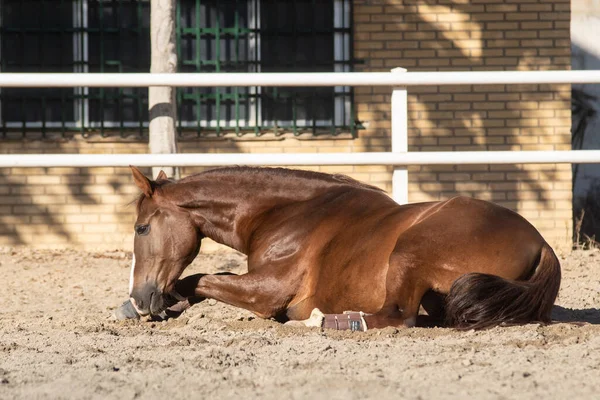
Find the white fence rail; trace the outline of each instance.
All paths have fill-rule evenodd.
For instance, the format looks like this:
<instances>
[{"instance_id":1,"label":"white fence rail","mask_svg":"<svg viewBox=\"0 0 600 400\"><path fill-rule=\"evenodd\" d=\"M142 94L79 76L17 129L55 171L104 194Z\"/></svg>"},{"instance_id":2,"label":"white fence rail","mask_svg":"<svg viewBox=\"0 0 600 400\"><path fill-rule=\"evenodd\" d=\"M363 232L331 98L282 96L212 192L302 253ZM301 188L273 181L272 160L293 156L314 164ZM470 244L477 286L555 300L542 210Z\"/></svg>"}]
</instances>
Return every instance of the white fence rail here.
<instances>
[{"instance_id":1,"label":"white fence rail","mask_svg":"<svg viewBox=\"0 0 600 400\"><path fill-rule=\"evenodd\" d=\"M149 154L20 154L0 155L0 168L20 167L24 168L31 167L126 167L130 165L145 167L167 165L176 167L237 165L258 166L264 165L273 166L332 166L355 165L388 165L402 167L413 165L462 165L485 164L525 164L529 163L542 164L600 163L600 150L582 150L578 151L481 151L459 152L411 152L403 153L381 152L341 153L270 153L235 154L225 153L218 154L210 153Z\"/></svg>"},{"instance_id":2,"label":"white fence rail","mask_svg":"<svg viewBox=\"0 0 600 400\"><path fill-rule=\"evenodd\" d=\"M454 85L489 84L544 84L577 83L600 83L600 70L587 70L585 71L470 71L448 72L408 72L401 74L386 72L310 73L179 73L175 74L123 73L0 73L0 87L138 87L161 86L194 87L240 86L395 86Z\"/></svg>"},{"instance_id":3,"label":"white fence rail","mask_svg":"<svg viewBox=\"0 0 600 400\"><path fill-rule=\"evenodd\" d=\"M472 71L450 72L408 72L398 67L390 72L328 73L203 73L154 74L144 73L123 74L65 73L0 73L0 87L138 87L161 86L194 87L239 86L392 86L392 151L388 153L244 154L96 154L92 155L72 154L0 155L0 168L19 167L85 167L157 166L161 165L180 166L259 165L272 166L361 165L395 165L392 181L394 198L401 204L408 202L408 177L406 167L412 165L452 164L456 165L475 164L579 163L600 163L600 150L558 151L521 151L407 152L407 87L432 85L549 84L600 83L600 70L576 71Z\"/></svg>"}]
</instances>

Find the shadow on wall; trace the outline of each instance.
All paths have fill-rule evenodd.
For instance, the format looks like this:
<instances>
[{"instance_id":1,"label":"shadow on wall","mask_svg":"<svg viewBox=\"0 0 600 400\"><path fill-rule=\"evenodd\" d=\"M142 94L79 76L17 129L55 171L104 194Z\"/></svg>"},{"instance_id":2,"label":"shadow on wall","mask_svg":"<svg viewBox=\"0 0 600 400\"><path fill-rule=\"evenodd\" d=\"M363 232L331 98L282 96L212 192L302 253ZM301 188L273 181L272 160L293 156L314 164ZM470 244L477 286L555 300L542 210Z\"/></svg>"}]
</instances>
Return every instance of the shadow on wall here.
<instances>
[{"instance_id":1,"label":"shadow on wall","mask_svg":"<svg viewBox=\"0 0 600 400\"><path fill-rule=\"evenodd\" d=\"M581 164L573 166L573 194L574 198L573 211L575 224L574 235L575 241L580 244L590 244L600 238L600 164ZM573 149L600 149L600 84L578 84L573 86L572 128L573 142ZM600 69L600 57L572 42L572 59L573 69L587 70L592 69Z\"/></svg>"},{"instance_id":2,"label":"shadow on wall","mask_svg":"<svg viewBox=\"0 0 600 400\"><path fill-rule=\"evenodd\" d=\"M109 244L111 235L117 234L124 224L131 225L134 208L127 208L127 203L135 197L135 190L132 186L128 169L119 175L114 168L2 168L0 172L0 245L33 245L37 247L64 247L91 243L96 246L100 246L104 243ZM1 152L17 154L22 153L73 153L110 152L110 144L103 143L102 150L95 149L95 144L78 138L66 141L62 140L29 141L27 140L3 142Z\"/></svg>"},{"instance_id":3,"label":"shadow on wall","mask_svg":"<svg viewBox=\"0 0 600 400\"><path fill-rule=\"evenodd\" d=\"M65 229L63 225L62 216L56 216L47 209L49 205L40 203L39 199L45 195L45 189L36 185L31 181L38 180L33 175L29 178L25 169L16 169L2 168L0 172L0 193L1 197L0 214L0 244L9 246L31 244L40 236L45 236L49 234L62 240L72 241L72 234ZM47 169L36 169L37 172L47 180Z\"/></svg>"},{"instance_id":4,"label":"shadow on wall","mask_svg":"<svg viewBox=\"0 0 600 400\"><path fill-rule=\"evenodd\" d=\"M135 218L135 206L129 206L140 192L134 184L129 168L0 168L0 246L30 245L40 247L130 248L131 231ZM0 153L60 154L73 153L144 153L148 151L147 143L136 141L120 141L114 142L76 137L68 140L62 139L38 141L26 140L0 141ZM181 152L235 152L239 148L234 141L220 139L217 143L197 141L181 142ZM206 168L189 168L181 171L183 177ZM148 178L152 176L151 168L140 168Z\"/></svg>"},{"instance_id":5,"label":"shadow on wall","mask_svg":"<svg viewBox=\"0 0 600 400\"><path fill-rule=\"evenodd\" d=\"M362 51L366 62L361 69L369 71L385 71L398 66L414 71L440 70L563 69L569 65L568 38L553 21L522 21L504 17L520 13L521 4L477 4L456 0L437 0L377 2L355 0L355 4L384 4L385 12L379 14L379 20L357 21L355 44L365 40L376 46ZM411 151L472 150L538 150L570 147L567 119L570 92L565 86L531 85L498 85L494 86L451 86L410 88L409 93L409 145ZM110 229L120 230L118 210L124 210L123 194L136 193L128 173L115 170L102 173L84 169L71 171L39 170L36 179L47 184L32 184L28 172L0 170L0 194L4 202L0 219L2 236L13 238L14 244L32 243L43 229L69 243L84 242L83 235L110 235ZM571 219L571 171L555 166L484 166L449 166L410 168L411 201L438 200L461 194L491 200L518 211L539 227L553 229L556 221ZM369 130L376 131L374 141L365 140L365 151L389 150L389 132L391 88L362 88L378 99L371 105L379 118L370 122ZM52 152L82 152L99 149L110 153L110 148L83 142L57 147ZM234 142L212 143L209 151L223 152L236 151ZM201 143L181 143L179 152L192 152L206 146ZM370 23L369 39L361 39L359 27ZM131 209L126 209L128 223L135 212ZM202 169L187 169L182 172L184 176ZM51 151L41 145L32 152Z\"/></svg>"},{"instance_id":6,"label":"shadow on wall","mask_svg":"<svg viewBox=\"0 0 600 400\"><path fill-rule=\"evenodd\" d=\"M528 31L528 25L516 19L510 22L506 15L519 13L519 4L471 4L461 1L424 0L406 5L386 5L385 14L390 17L385 22L386 36L382 37L383 48L367 51L357 57L367 59L363 69L388 71L397 66L413 71L492 70L543 70L568 68L568 32L562 51L553 51L553 21L536 21ZM409 151L547 150L570 148L568 108L571 100L568 85L471 85L467 86L409 87ZM409 168L410 201L442 200L460 194L493 201L519 212L539 227L552 229L555 220L571 219L571 200L570 171L560 166L520 165L430 166ZM389 107L390 95L383 94L385 100L376 104L384 121L391 117ZM566 233L571 231L571 226L557 227ZM371 121L370 128L378 129L378 121ZM398 59L387 59L393 51ZM377 36L371 32L370 42ZM377 59L384 57L384 64ZM539 32L547 32L546 38ZM544 45L550 50L543 52Z\"/></svg>"}]
</instances>

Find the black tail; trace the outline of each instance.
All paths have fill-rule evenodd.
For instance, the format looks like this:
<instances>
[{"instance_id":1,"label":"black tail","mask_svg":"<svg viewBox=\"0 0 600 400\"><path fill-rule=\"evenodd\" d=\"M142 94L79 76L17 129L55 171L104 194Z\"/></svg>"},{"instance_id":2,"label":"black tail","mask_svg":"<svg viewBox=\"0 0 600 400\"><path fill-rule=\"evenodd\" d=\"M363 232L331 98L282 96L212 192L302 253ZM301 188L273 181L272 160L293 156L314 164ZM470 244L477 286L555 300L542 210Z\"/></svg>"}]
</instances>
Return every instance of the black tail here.
<instances>
[{"instance_id":1,"label":"black tail","mask_svg":"<svg viewBox=\"0 0 600 400\"><path fill-rule=\"evenodd\" d=\"M462 276L454 282L446 299L446 325L460 329L484 329L503 324L514 325L535 322L551 322L551 311L559 290L561 278L560 263L550 246L546 243L542 248L538 264L531 278L526 281L511 281L492 275L476 273L467 274Z\"/></svg>"}]
</instances>

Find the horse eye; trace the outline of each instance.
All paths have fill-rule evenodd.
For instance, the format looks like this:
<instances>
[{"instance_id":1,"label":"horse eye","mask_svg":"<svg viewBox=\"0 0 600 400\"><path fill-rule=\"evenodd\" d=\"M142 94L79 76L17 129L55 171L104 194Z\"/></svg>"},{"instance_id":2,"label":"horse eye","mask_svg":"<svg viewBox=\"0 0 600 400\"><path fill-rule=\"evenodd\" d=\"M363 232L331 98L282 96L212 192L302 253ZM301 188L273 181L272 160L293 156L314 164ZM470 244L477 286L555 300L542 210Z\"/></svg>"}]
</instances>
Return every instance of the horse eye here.
<instances>
[{"instance_id":1,"label":"horse eye","mask_svg":"<svg viewBox=\"0 0 600 400\"><path fill-rule=\"evenodd\" d=\"M138 236L141 236L146 235L149 233L150 229L150 225L138 225L135 227L135 231Z\"/></svg>"}]
</instances>

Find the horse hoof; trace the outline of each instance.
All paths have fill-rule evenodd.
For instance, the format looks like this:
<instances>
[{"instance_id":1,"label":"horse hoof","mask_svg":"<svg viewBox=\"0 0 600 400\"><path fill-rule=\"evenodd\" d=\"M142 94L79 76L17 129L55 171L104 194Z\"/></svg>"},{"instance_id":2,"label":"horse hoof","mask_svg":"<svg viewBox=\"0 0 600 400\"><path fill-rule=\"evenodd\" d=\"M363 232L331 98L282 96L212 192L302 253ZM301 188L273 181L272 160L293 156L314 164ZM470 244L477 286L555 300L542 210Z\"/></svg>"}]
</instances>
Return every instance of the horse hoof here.
<instances>
[{"instance_id":1,"label":"horse hoof","mask_svg":"<svg viewBox=\"0 0 600 400\"><path fill-rule=\"evenodd\" d=\"M178 318L183 312L183 311L167 309L157 314L152 316L152 320L157 321L164 321L173 318Z\"/></svg>"},{"instance_id":2,"label":"horse hoof","mask_svg":"<svg viewBox=\"0 0 600 400\"><path fill-rule=\"evenodd\" d=\"M171 318L177 318L191 306L190 302L186 299L182 301L179 301L156 315L152 316L152 320L157 321L162 321L167 320Z\"/></svg>"},{"instance_id":3,"label":"horse hoof","mask_svg":"<svg viewBox=\"0 0 600 400\"><path fill-rule=\"evenodd\" d=\"M178 295L174 296L170 294L167 304L171 304L168 308L156 315L146 316L143 318L154 321L162 321L171 318L177 318L192 305L189 300ZM118 320L139 319L142 318L133 305L130 299L117 308L114 313L114 319Z\"/></svg>"},{"instance_id":4,"label":"horse hoof","mask_svg":"<svg viewBox=\"0 0 600 400\"><path fill-rule=\"evenodd\" d=\"M140 316L130 300L125 301L120 307L115 310L114 315L116 320L139 319Z\"/></svg>"}]
</instances>

